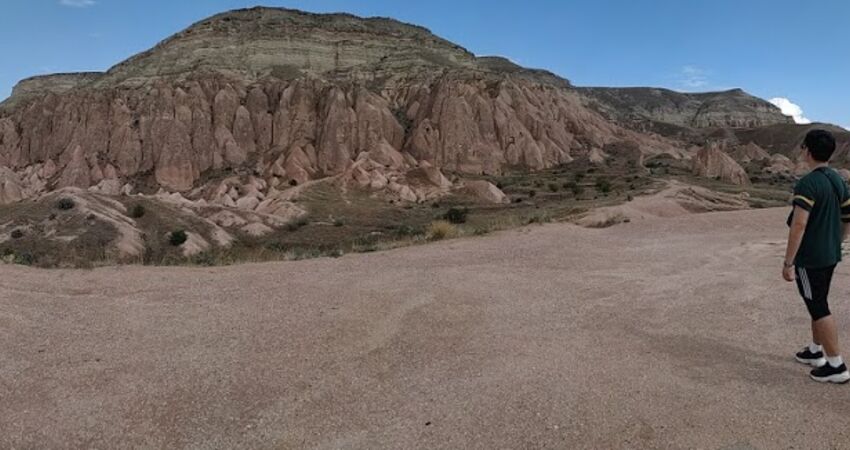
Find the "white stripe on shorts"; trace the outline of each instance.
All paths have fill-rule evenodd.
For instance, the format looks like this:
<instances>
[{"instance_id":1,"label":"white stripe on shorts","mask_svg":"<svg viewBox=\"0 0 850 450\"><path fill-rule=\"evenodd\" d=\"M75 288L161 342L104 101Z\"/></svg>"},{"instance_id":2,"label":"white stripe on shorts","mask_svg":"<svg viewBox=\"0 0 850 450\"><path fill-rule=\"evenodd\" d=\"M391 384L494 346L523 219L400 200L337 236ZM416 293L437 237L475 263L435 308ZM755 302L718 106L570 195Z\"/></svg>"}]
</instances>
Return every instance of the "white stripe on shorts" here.
<instances>
[{"instance_id":1,"label":"white stripe on shorts","mask_svg":"<svg viewBox=\"0 0 850 450\"><path fill-rule=\"evenodd\" d=\"M799 270L801 277L801 282L803 289L804 298L808 300L812 300L812 292L810 282L807 274L804 268L800 268Z\"/></svg>"}]
</instances>

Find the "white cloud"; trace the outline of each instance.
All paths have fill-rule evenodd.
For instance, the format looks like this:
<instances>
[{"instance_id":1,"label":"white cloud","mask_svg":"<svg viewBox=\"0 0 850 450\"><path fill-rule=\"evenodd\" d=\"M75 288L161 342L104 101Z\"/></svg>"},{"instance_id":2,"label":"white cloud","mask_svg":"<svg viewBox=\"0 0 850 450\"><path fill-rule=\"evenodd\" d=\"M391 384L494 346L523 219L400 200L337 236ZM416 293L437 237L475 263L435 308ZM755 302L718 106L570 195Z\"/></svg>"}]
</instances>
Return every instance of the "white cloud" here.
<instances>
[{"instance_id":1,"label":"white cloud","mask_svg":"<svg viewBox=\"0 0 850 450\"><path fill-rule=\"evenodd\" d=\"M797 124L810 124L812 121L805 117L802 108L798 105L790 101L789 99L780 97L769 99L769 102L780 108L782 114L792 117Z\"/></svg>"},{"instance_id":2,"label":"white cloud","mask_svg":"<svg viewBox=\"0 0 850 450\"><path fill-rule=\"evenodd\" d=\"M80 8L84 8L94 6L97 2L94 0L60 0L60 4L64 6Z\"/></svg>"},{"instance_id":3,"label":"white cloud","mask_svg":"<svg viewBox=\"0 0 850 450\"><path fill-rule=\"evenodd\" d=\"M688 89L698 89L705 88L708 84L708 73L704 70L698 67L691 65L687 65L682 68L679 74L679 83L684 87Z\"/></svg>"}]
</instances>

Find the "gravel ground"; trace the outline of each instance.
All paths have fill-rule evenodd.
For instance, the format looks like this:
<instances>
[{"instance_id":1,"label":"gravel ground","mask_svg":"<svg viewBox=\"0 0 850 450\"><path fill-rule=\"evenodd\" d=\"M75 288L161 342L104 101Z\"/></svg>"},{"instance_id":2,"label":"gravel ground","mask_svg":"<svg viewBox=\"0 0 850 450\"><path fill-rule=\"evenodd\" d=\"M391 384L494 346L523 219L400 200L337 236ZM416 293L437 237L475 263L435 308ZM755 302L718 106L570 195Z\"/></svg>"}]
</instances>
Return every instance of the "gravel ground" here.
<instances>
[{"instance_id":1,"label":"gravel ground","mask_svg":"<svg viewBox=\"0 0 850 450\"><path fill-rule=\"evenodd\" d=\"M0 448L455 448L459 449L538 448L850 448L850 388L815 384L791 357L808 339L808 318L793 286L780 281L786 210L760 210L642 221L597 231L558 224L476 238L341 258L205 269L126 267L81 271L45 271L9 266L0 267ZM848 269L841 267L833 289L833 305L841 324L850 323ZM843 336L850 349L850 331Z\"/></svg>"}]
</instances>

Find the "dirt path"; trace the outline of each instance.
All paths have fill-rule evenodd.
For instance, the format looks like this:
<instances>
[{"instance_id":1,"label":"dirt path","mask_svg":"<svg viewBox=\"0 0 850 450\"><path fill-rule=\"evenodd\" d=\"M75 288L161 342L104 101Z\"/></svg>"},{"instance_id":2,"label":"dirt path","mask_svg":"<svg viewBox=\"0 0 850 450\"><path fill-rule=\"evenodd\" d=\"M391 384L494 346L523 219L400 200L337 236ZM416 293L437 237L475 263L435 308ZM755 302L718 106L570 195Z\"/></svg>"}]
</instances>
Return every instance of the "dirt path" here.
<instances>
[{"instance_id":1,"label":"dirt path","mask_svg":"<svg viewBox=\"0 0 850 450\"><path fill-rule=\"evenodd\" d=\"M850 388L814 384L790 355L807 340L805 312L792 287L778 281L784 232L784 209L711 214L634 223L598 231L557 224L487 237L343 258L207 269L112 268L93 271L43 271L0 266L0 448L80 447L301 448L716 448L721 449L850 447ZM850 324L850 273L842 267L833 292L840 322ZM850 328L844 328L845 346L850 348Z\"/></svg>"}]
</instances>

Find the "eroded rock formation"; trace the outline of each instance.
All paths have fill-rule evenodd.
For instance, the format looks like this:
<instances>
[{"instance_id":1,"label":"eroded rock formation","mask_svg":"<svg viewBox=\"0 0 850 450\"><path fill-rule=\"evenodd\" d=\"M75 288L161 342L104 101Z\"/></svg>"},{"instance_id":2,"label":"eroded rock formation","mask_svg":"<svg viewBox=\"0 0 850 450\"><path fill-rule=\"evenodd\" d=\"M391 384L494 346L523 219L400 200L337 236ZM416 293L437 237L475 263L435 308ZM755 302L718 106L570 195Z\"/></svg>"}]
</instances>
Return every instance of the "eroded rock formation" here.
<instances>
[{"instance_id":1,"label":"eroded rock formation","mask_svg":"<svg viewBox=\"0 0 850 450\"><path fill-rule=\"evenodd\" d=\"M714 143L700 149L695 156L693 160L693 171L695 175L722 180L726 182L738 185L749 185L750 181L746 172L734 159L724 152L719 144Z\"/></svg>"}]
</instances>

